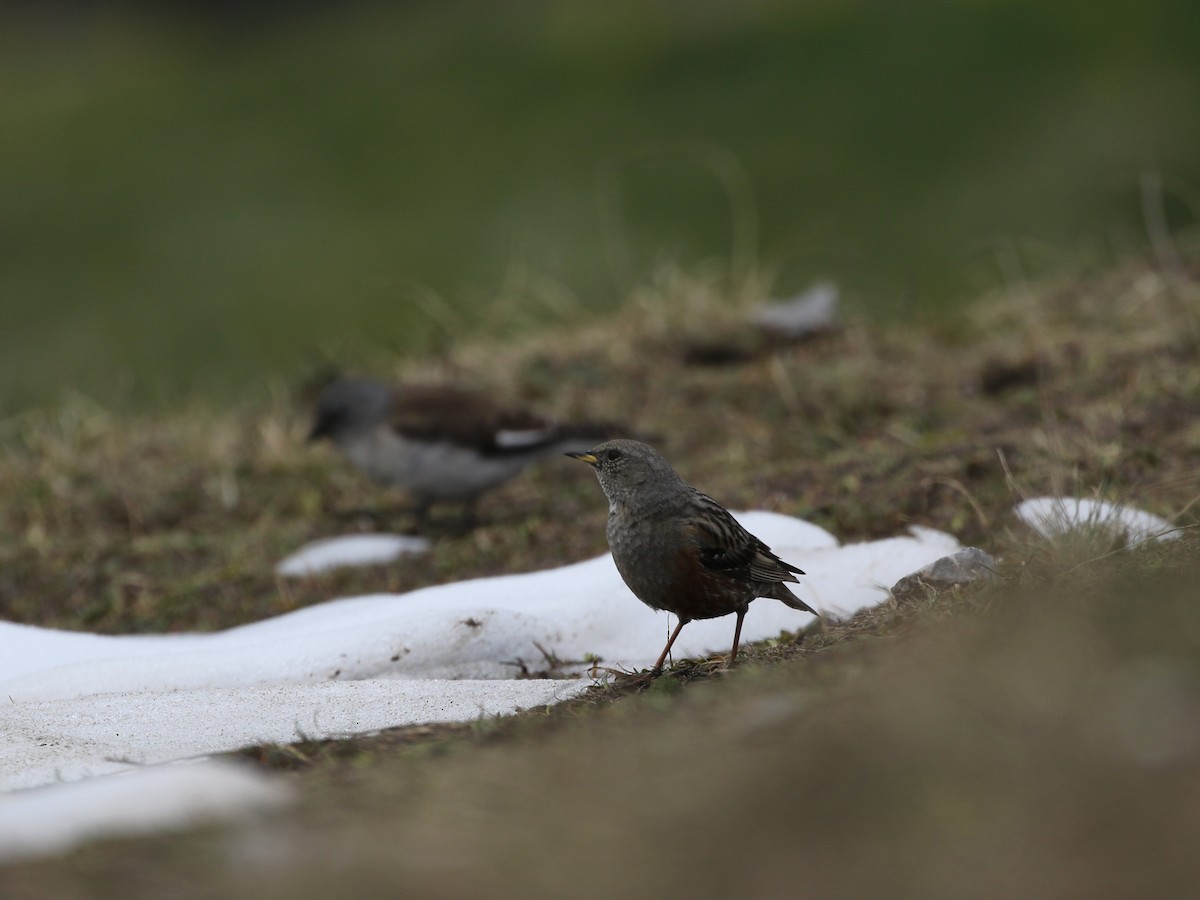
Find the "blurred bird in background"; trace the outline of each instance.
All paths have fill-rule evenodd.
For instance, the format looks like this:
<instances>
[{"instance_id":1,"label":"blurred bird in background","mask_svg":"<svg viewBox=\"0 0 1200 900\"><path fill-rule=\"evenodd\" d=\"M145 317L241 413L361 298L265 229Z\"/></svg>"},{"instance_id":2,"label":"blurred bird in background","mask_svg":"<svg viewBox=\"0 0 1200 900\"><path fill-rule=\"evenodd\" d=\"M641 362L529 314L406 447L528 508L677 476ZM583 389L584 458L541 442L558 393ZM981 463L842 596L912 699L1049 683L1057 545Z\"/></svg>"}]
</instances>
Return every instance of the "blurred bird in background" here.
<instances>
[{"instance_id":1,"label":"blurred bird in background","mask_svg":"<svg viewBox=\"0 0 1200 900\"><path fill-rule=\"evenodd\" d=\"M476 524L476 503L484 493L506 482L539 459L583 448L622 432L621 428L605 423L557 423L529 411L502 407L482 392L449 385L392 385L361 378L341 378L327 385L319 395L308 441L329 439L358 469L377 482L406 490L413 499L418 530L428 527L430 510L435 503L463 503L462 527L468 528Z\"/></svg>"}]
</instances>

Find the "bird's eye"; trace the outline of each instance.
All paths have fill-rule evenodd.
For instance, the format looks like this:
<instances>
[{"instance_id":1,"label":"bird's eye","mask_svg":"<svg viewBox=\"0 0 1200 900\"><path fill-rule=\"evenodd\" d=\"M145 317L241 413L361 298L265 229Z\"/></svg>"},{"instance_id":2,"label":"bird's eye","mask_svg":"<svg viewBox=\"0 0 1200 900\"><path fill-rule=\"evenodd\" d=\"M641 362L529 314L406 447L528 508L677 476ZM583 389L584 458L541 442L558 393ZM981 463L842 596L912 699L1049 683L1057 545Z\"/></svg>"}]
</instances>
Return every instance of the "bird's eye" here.
<instances>
[{"instance_id":1,"label":"bird's eye","mask_svg":"<svg viewBox=\"0 0 1200 900\"><path fill-rule=\"evenodd\" d=\"M617 449L609 449L605 454L607 460L611 462L620 459L623 455L621 451Z\"/></svg>"}]
</instances>

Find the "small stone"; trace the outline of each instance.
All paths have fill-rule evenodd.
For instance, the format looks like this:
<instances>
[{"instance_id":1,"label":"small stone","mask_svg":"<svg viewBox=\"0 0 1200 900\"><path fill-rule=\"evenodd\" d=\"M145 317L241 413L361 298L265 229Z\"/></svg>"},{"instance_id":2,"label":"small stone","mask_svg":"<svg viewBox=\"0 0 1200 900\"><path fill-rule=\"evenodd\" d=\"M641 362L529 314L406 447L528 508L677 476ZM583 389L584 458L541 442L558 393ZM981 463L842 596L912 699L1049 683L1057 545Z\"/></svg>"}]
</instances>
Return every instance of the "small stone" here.
<instances>
[{"instance_id":1,"label":"small stone","mask_svg":"<svg viewBox=\"0 0 1200 900\"><path fill-rule=\"evenodd\" d=\"M992 578L996 575L997 563L991 555L979 548L968 547L948 556L940 558L917 571L902 578L890 589L893 596L901 599L913 596L924 590L940 591L978 580Z\"/></svg>"}]
</instances>

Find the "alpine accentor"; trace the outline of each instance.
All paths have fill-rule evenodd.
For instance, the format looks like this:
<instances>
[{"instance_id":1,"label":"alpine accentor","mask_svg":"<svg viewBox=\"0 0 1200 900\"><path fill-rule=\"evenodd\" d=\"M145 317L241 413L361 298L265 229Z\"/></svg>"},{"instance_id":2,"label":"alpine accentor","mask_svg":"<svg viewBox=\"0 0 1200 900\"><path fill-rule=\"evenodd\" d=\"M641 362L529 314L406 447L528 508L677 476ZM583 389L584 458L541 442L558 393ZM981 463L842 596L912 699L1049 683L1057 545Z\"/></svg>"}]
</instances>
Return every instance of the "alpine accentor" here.
<instances>
[{"instance_id":1,"label":"alpine accentor","mask_svg":"<svg viewBox=\"0 0 1200 900\"><path fill-rule=\"evenodd\" d=\"M679 620L651 673L659 673L682 627L693 619L708 619L736 613L737 619L729 663L736 659L742 625L750 602L759 597L773 597L798 610L817 614L785 586L784 582L797 583L802 570L781 560L765 544L740 525L723 506L686 483L655 449L636 440L620 439L603 443L588 451L566 454L592 465L610 504L606 535L617 568L631 591L651 609L672 611Z\"/></svg>"}]
</instances>

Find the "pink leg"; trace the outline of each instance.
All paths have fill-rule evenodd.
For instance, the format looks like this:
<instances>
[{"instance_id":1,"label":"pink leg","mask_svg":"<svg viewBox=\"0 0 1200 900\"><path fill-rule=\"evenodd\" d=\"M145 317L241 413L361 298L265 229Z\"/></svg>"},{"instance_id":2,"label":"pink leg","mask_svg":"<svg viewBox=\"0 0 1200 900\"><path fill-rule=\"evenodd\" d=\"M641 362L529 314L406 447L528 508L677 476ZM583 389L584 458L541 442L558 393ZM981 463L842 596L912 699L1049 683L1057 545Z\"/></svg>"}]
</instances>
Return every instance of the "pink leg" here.
<instances>
[{"instance_id":1,"label":"pink leg","mask_svg":"<svg viewBox=\"0 0 1200 900\"><path fill-rule=\"evenodd\" d=\"M672 633L665 647L651 672L652 676L660 673L671 648L682 628L689 620L681 618L679 618L678 623Z\"/></svg>"},{"instance_id":2,"label":"pink leg","mask_svg":"<svg viewBox=\"0 0 1200 900\"><path fill-rule=\"evenodd\" d=\"M744 608L737 612L737 619L732 649L729 659L728 664L730 668L735 664L737 656L740 640L740 635L742 628L744 617L748 611Z\"/></svg>"}]
</instances>

